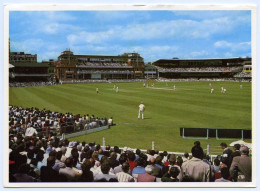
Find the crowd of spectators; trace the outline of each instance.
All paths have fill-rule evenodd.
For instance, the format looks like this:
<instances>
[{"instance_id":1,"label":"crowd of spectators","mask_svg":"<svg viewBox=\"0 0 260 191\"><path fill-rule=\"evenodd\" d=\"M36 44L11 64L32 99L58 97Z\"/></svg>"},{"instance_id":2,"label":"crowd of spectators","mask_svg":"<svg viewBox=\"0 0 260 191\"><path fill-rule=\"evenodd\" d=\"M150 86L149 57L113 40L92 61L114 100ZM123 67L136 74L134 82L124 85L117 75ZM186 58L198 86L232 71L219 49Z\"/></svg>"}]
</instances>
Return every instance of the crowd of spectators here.
<instances>
[{"instance_id":1,"label":"crowd of spectators","mask_svg":"<svg viewBox=\"0 0 260 191\"><path fill-rule=\"evenodd\" d=\"M232 78L178 78L174 79L164 78L161 77L156 80L159 82L182 82L197 81L210 81L208 82L215 81L241 81L240 79ZM241 80L244 81L249 81L247 80Z\"/></svg>"},{"instance_id":2,"label":"crowd of spectators","mask_svg":"<svg viewBox=\"0 0 260 191\"><path fill-rule=\"evenodd\" d=\"M9 82L9 87L23 87L38 86L46 86L55 85L56 83L51 81L43 82L45 81L41 81L39 82Z\"/></svg>"},{"instance_id":3,"label":"crowd of spectators","mask_svg":"<svg viewBox=\"0 0 260 191\"><path fill-rule=\"evenodd\" d=\"M147 80L145 79L88 79L86 80L67 80L62 82L65 83L114 83L129 82L144 82Z\"/></svg>"},{"instance_id":4,"label":"crowd of spectators","mask_svg":"<svg viewBox=\"0 0 260 191\"><path fill-rule=\"evenodd\" d=\"M82 63L81 61L80 65L82 66L82 65L86 66L97 67L124 67L129 65L126 63L105 63L99 62L101 63L91 62L84 62Z\"/></svg>"},{"instance_id":5,"label":"crowd of spectators","mask_svg":"<svg viewBox=\"0 0 260 191\"><path fill-rule=\"evenodd\" d=\"M241 73L234 75L234 77L239 78L251 78L252 77L252 73L250 72L241 72Z\"/></svg>"},{"instance_id":6,"label":"crowd of spectators","mask_svg":"<svg viewBox=\"0 0 260 191\"><path fill-rule=\"evenodd\" d=\"M110 74L133 74L135 73L131 70L82 70L78 72L82 74L86 73L88 74L95 73Z\"/></svg>"},{"instance_id":7,"label":"crowd of spectators","mask_svg":"<svg viewBox=\"0 0 260 191\"><path fill-rule=\"evenodd\" d=\"M156 66L156 68L157 68L159 72L230 72L240 70L242 70L242 67L240 66L224 67L188 67L184 68L186 67L178 68L164 68Z\"/></svg>"},{"instance_id":8,"label":"crowd of spectators","mask_svg":"<svg viewBox=\"0 0 260 191\"><path fill-rule=\"evenodd\" d=\"M35 133L41 135L45 135L50 132L61 135L64 133L71 133L77 131L88 129L91 129L103 126L109 125L113 125L113 121L112 116L110 119L104 118L95 117L94 115L89 115L87 114L83 116L79 115L81 114L74 115L71 113L65 113L65 114L58 112L53 112L45 109L41 110L37 108L25 108L13 106L9 106L9 130L11 134L16 133L21 133L27 136L31 136Z\"/></svg>"},{"instance_id":9,"label":"crowd of spectators","mask_svg":"<svg viewBox=\"0 0 260 191\"><path fill-rule=\"evenodd\" d=\"M39 125L42 120L46 123L46 121L54 120L55 122L57 118L69 116L54 112L41 111L33 109L24 110L20 108L10 106L10 112L12 117L10 117L9 146L9 181L12 182L222 182L251 181L251 159L248 155L249 152L247 147L238 145L234 145L234 152L227 148L226 144L222 142L223 155L216 158L213 164L209 156L205 155L199 141L195 142L191 150L191 154L185 152L183 157L172 154L166 151L150 150L143 152L139 149L131 149L126 147L120 150L118 146L111 147L110 145L102 146L93 142L86 143L86 142L69 141L61 138L52 133L39 135L37 131L30 129L34 124ZM58 125L58 123L54 123L53 126ZM28 117L23 118L24 114Z\"/></svg>"}]
</instances>

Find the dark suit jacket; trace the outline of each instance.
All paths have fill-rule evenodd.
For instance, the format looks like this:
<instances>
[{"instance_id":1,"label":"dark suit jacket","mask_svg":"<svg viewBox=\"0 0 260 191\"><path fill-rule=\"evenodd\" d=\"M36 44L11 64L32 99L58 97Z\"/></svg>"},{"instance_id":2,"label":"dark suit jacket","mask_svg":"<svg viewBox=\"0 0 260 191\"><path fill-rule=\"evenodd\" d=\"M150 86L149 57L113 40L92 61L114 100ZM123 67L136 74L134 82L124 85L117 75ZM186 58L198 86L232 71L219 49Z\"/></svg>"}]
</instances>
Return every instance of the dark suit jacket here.
<instances>
[{"instance_id":1,"label":"dark suit jacket","mask_svg":"<svg viewBox=\"0 0 260 191\"><path fill-rule=\"evenodd\" d=\"M229 168L231 164L230 161L231 163L231 157L232 151L228 148L223 151L223 155L222 162L226 164L228 167Z\"/></svg>"}]
</instances>

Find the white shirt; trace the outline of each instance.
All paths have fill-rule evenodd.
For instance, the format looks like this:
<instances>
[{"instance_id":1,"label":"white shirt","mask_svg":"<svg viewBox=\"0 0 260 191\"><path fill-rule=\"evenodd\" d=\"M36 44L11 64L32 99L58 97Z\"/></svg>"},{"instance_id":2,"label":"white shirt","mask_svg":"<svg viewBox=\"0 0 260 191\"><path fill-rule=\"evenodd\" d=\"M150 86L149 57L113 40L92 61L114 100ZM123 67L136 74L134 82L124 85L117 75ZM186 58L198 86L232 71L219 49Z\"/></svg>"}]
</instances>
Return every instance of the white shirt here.
<instances>
[{"instance_id":1,"label":"white shirt","mask_svg":"<svg viewBox=\"0 0 260 191\"><path fill-rule=\"evenodd\" d=\"M116 174L118 181L119 182L129 182L134 179L133 178L131 175L130 175L124 172L120 172Z\"/></svg>"},{"instance_id":2,"label":"white shirt","mask_svg":"<svg viewBox=\"0 0 260 191\"><path fill-rule=\"evenodd\" d=\"M38 134L38 132L36 131L37 130L32 127L30 127L26 129L25 136L33 136L34 134Z\"/></svg>"},{"instance_id":3,"label":"white shirt","mask_svg":"<svg viewBox=\"0 0 260 191\"><path fill-rule=\"evenodd\" d=\"M144 104L140 104L139 106L139 110L142 111L144 111L145 107L145 105Z\"/></svg>"}]
</instances>

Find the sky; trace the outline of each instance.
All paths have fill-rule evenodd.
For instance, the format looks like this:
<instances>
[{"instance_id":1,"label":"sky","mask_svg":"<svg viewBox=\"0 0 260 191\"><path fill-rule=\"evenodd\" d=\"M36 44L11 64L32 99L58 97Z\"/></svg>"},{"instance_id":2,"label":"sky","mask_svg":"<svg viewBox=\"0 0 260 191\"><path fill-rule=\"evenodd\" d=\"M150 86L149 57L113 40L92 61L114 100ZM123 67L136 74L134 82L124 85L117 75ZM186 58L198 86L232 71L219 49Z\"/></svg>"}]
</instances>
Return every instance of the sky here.
<instances>
[{"instance_id":1,"label":"sky","mask_svg":"<svg viewBox=\"0 0 260 191\"><path fill-rule=\"evenodd\" d=\"M16 52L23 52L33 54L37 54L39 62L43 60L56 59L64 49L70 49L74 54L101 55L118 55L128 52L137 52L143 57L145 62L151 62L161 59L170 59L175 57L183 59L192 58L218 58L241 57L251 57L251 11L228 10L226 11L162 11L142 11L137 11L10 11L9 16L9 34L11 47L11 51Z\"/></svg>"}]
</instances>

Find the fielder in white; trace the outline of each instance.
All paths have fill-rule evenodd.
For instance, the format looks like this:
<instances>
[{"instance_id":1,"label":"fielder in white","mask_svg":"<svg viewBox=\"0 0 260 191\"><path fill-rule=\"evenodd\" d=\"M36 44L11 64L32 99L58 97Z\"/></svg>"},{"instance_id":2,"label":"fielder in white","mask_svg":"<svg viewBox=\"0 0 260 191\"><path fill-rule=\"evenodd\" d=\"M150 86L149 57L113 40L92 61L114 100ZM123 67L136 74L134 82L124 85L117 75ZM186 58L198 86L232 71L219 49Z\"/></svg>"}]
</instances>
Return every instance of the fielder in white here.
<instances>
[{"instance_id":1,"label":"fielder in white","mask_svg":"<svg viewBox=\"0 0 260 191\"><path fill-rule=\"evenodd\" d=\"M173 88L174 92L176 90L176 86L174 84Z\"/></svg>"},{"instance_id":2,"label":"fielder in white","mask_svg":"<svg viewBox=\"0 0 260 191\"><path fill-rule=\"evenodd\" d=\"M212 89L211 87L211 93L215 92L214 91L213 87Z\"/></svg>"},{"instance_id":3,"label":"fielder in white","mask_svg":"<svg viewBox=\"0 0 260 191\"><path fill-rule=\"evenodd\" d=\"M120 88L116 87L116 93L118 93L119 89Z\"/></svg>"},{"instance_id":4,"label":"fielder in white","mask_svg":"<svg viewBox=\"0 0 260 191\"><path fill-rule=\"evenodd\" d=\"M142 114L142 119L144 119L144 116L145 106L143 102L141 102L141 105L140 103L139 108L138 119L140 119L140 115Z\"/></svg>"}]
</instances>

